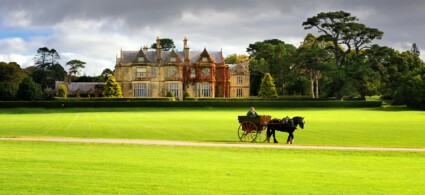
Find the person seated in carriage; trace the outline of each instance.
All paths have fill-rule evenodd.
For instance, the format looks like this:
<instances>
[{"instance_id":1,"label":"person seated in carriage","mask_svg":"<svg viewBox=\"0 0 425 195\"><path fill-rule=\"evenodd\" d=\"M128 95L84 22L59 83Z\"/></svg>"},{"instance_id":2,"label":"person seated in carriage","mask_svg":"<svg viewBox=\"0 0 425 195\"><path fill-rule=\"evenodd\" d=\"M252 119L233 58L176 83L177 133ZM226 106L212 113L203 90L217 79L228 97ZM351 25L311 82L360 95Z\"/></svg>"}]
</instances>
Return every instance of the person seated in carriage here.
<instances>
[{"instance_id":1,"label":"person seated in carriage","mask_svg":"<svg viewBox=\"0 0 425 195\"><path fill-rule=\"evenodd\" d=\"M249 111L247 112L247 116L254 118L259 116L258 115L256 112L254 107L251 107Z\"/></svg>"}]
</instances>

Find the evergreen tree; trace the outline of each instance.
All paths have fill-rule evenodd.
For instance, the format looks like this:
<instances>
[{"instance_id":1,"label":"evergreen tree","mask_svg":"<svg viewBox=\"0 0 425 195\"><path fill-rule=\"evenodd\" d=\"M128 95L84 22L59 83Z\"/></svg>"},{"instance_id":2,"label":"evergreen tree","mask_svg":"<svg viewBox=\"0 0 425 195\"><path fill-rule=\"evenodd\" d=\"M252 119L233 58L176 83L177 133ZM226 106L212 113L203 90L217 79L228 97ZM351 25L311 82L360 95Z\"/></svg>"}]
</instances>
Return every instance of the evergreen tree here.
<instances>
[{"instance_id":1,"label":"evergreen tree","mask_svg":"<svg viewBox=\"0 0 425 195\"><path fill-rule=\"evenodd\" d=\"M114 76L112 75L110 75L107 80L105 85L104 88L102 95L105 97L122 97L122 92L121 87L116 81Z\"/></svg>"},{"instance_id":2,"label":"evergreen tree","mask_svg":"<svg viewBox=\"0 0 425 195\"><path fill-rule=\"evenodd\" d=\"M277 93L275 85L273 79L269 73L266 73L263 79L262 80L258 94L258 97L263 98L274 98L278 96Z\"/></svg>"}]
</instances>

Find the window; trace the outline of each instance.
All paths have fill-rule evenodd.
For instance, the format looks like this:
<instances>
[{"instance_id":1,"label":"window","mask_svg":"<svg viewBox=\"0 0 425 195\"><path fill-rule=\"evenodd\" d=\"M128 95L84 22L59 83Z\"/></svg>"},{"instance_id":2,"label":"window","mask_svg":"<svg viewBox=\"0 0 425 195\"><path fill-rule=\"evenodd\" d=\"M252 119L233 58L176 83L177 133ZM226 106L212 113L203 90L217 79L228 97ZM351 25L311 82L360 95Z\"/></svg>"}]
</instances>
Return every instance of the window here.
<instances>
[{"instance_id":1,"label":"window","mask_svg":"<svg viewBox=\"0 0 425 195\"><path fill-rule=\"evenodd\" d=\"M210 69L208 68L203 68L202 71L203 76L206 77L210 77Z\"/></svg>"},{"instance_id":2,"label":"window","mask_svg":"<svg viewBox=\"0 0 425 195\"><path fill-rule=\"evenodd\" d=\"M211 84L209 83L201 83L203 84L198 84L199 88L198 89L198 96L201 97L211 97L211 93L212 89L211 88Z\"/></svg>"},{"instance_id":3,"label":"window","mask_svg":"<svg viewBox=\"0 0 425 195\"><path fill-rule=\"evenodd\" d=\"M151 69L150 76L151 77L156 77L156 68L151 68L150 71Z\"/></svg>"},{"instance_id":4,"label":"window","mask_svg":"<svg viewBox=\"0 0 425 195\"><path fill-rule=\"evenodd\" d=\"M148 93L147 84L143 83L144 84L134 84L134 96L137 97L144 97L148 96Z\"/></svg>"},{"instance_id":5,"label":"window","mask_svg":"<svg viewBox=\"0 0 425 195\"><path fill-rule=\"evenodd\" d=\"M144 62L144 57L138 57L138 62Z\"/></svg>"},{"instance_id":6,"label":"window","mask_svg":"<svg viewBox=\"0 0 425 195\"><path fill-rule=\"evenodd\" d=\"M191 71L190 77L193 78L195 78L196 77L195 68L192 68Z\"/></svg>"},{"instance_id":7,"label":"window","mask_svg":"<svg viewBox=\"0 0 425 195\"><path fill-rule=\"evenodd\" d=\"M206 57L202 57L202 62L208 62L208 58Z\"/></svg>"},{"instance_id":8,"label":"window","mask_svg":"<svg viewBox=\"0 0 425 195\"><path fill-rule=\"evenodd\" d=\"M237 91L236 96L239 97L243 97L243 89L237 89Z\"/></svg>"},{"instance_id":9,"label":"window","mask_svg":"<svg viewBox=\"0 0 425 195\"><path fill-rule=\"evenodd\" d=\"M134 77L146 77L146 68L137 68L136 71L136 76Z\"/></svg>"},{"instance_id":10,"label":"window","mask_svg":"<svg viewBox=\"0 0 425 195\"><path fill-rule=\"evenodd\" d=\"M178 86L179 84L172 83L174 84L169 84L169 91L172 91L173 92L175 97L179 97L179 91Z\"/></svg>"},{"instance_id":11,"label":"window","mask_svg":"<svg viewBox=\"0 0 425 195\"><path fill-rule=\"evenodd\" d=\"M169 67L166 72L166 77L173 77L178 76L178 69L175 67Z\"/></svg>"},{"instance_id":12,"label":"window","mask_svg":"<svg viewBox=\"0 0 425 195\"><path fill-rule=\"evenodd\" d=\"M239 84L243 83L243 76L237 76L237 84Z\"/></svg>"},{"instance_id":13,"label":"window","mask_svg":"<svg viewBox=\"0 0 425 195\"><path fill-rule=\"evenodd\" d=\"M176 62L176 58L175 57L171 57L170 60L170 62Z\"/></svg>"}]
</instances>

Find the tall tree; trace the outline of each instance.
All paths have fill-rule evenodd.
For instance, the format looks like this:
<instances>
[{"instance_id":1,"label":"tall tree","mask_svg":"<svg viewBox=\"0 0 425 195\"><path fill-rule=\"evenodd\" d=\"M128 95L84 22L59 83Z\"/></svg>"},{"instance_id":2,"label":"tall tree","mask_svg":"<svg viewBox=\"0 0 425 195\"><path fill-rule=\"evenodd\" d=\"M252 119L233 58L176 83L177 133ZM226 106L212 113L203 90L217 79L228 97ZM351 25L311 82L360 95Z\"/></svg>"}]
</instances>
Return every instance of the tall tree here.
<instances>
[{"instance_id":1,"label":"tall tree","mask_svg":"<svg viewBox=\"0 0 425 195\"><path fill-rule=\"evenodd\" d=\"M420 51L415 42L414 44L413 42L412 46L411 51L414 55L419 56L420 55Z\"/></svg>"},{"instance_id":2,"label":"tall tree","mask_svg":"<svg viewBox=\"0 0 425 195\"><path fill-rule=\"evenodd\" d=\"M160 43L162 48L164 51L168 51L175 48L176 46L174 45L174 41L172 39L168 38L162 38L164 39L160 39ZM156 49L156 45L158 44L154 43L151 46L152 49Z\"/></svg>"},{"instance_id":3,"label":"tall tree","mask_svg":"<svg viewBox=\"0 0 425 195\"><path fill-rule=\"evenodd\" d=\"M258 97L263 98L274 98L278 96L277 93L276 89L272 76L268 73L266 73L261 83L260 89L258 93Z\"/></svg>"},{"instance_id":4,"label":"tall tree","mask_svg":"<svg viewBox=\"0 0 425 195\"><path fill-rule=\"evenodd\" d=\"M107 68L103 70L100 76L101 76L104 81L106 81L110 75L114 75L114 73L111 69Z\"/></svg>"},{"instance_id":5,"label":"tall tree","mask_svg":"<svg viewBox=\"0 0 425 195\"><path fill-rule=\"evenodd\" d=\"M308 34L303 41L297 51L296 59L297 69L301 71L301 74L306 74L310 78L311 90L312 99L319 98L319 80L321 79L324 72L332 69L331 64L332 59L330 53L325 49L326 43L322 41L316 40L318 39L311 34Z\"/></svg>"},{"instance_id":6,"label":"tall tree","mask_svg":"<svg viewBox=\"0 0 425 195\"><path fill-rule=\"evenodd\" d=\"M49 88L54 88L54 82L58 80L63 80L66 72L62 66L58 62L60 56L58 52L54 49L48 49L47 47L43 47L38 49L35 58L34 56L34 60L36 68L30 71L31 72L30 76L32 77L35 82L39 83L42 87L42 89Z\"/></svg>"},{"instance_id":7,"label":"tall tree","mask_svg":"<svg viewBox=\"0 0 425 195\"><path fill-rule=\"evenodd\" d=\"M34 59L36 67L42 69L47 69L54 65L55 64L57 64L57 60L58 60L61 58L58 52L54 49L49 49L46 47L42 47L37 50L37 53Z\"/></svg>"},{"instance_id":8,"label":"tall tree","mask_svg":"<svg viewBox=\"0 0 425 195\"><path fill-rule=\"evenodd\" d=\"M80 70L78 69L82 69L86 67L85 66L86 62L81 61L76 59L72 60L71 60L66 63L66 66L70 66L69 71L69 75L73 76L71 75L77 76L77 74L78 74Z\"/></svg>"},{"instance_id":9,"label":"tall tree","mask_svg":"<svg viewBox=\"0 0 425 195\"><path fill-rule=\"evenodd\" d=\"M322 12L308 19L302 23L305 29L317 28L321 34L321 38L327 41L330 41L334 44L332 49L335 59L336 65L339 67L343 65L346 55L350 53L353 48L357 53L358 53L375 39L381 39L384 33L375 28L371 28L361 23L357 23L358 19L354 16L351 16L351 14L343 11L339 11L337 12Z\"/></svg>"},{"instance_id":10,"label":"tall tree","mask_svg":"<svg viewBox=\"0 0 425 195\"><path fill-rule=\"evenodd\" d=\"M374 39L381 39L383 35L383 32L375 28L370 28L363 24L357 22L357 18L349 13L342 11L336 12L323 12L309 18L303 23L304 29L310 29L314 28L318 29L320 34L321 34L320 39L332 42L332 47L329 47L334 56L336 68L339 73L335 72L332 82L333 87L333 92L338 99L342 98L343 92L348 90L343 89L344 87L348 87L349 78L346 77L345 67L346 56L353 51L358 55L362 55L361 51L369 46Z\"/></svg>"}]
</instances>

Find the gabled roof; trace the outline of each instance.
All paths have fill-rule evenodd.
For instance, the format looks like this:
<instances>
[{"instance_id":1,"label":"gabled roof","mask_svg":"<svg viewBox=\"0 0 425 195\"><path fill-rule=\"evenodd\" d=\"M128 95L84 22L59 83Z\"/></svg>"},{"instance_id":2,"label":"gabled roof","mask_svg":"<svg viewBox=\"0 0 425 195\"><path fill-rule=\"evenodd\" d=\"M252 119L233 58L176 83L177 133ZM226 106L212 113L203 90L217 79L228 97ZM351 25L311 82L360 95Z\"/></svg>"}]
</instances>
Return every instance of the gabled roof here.
<instances>
[{"instance_id":1,"label":"gabled roof","mask_svg":"<svg viewBox=\"0 0 425 195\"><path fill-rule=\"evenodd\" d=\"M131 63L138 57L139 51L122 51L122 62L125 63ZM221 50L220 52L208 52L211 58L214 62L215 63L223 63L223 58ZM189 51L189 55L190 63L194 63L198 61L199 61L200 58L202 53L201 51ZM143 52L147 59L150 63L155 63L157 58L156 57L156 51L143 51ZM162 62L166 62L170 55L172 51L162 51ZM175 53L177 54L180 59L180 61L183 61L184 57L184 55L183 51L176 51Z\"/></svg>"}]
</instances>

